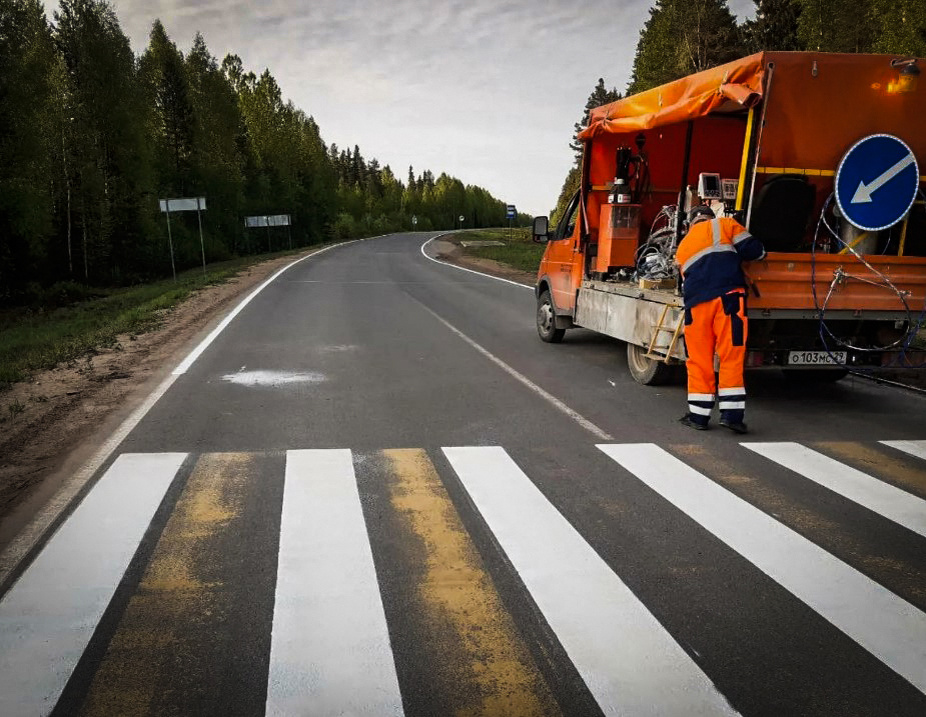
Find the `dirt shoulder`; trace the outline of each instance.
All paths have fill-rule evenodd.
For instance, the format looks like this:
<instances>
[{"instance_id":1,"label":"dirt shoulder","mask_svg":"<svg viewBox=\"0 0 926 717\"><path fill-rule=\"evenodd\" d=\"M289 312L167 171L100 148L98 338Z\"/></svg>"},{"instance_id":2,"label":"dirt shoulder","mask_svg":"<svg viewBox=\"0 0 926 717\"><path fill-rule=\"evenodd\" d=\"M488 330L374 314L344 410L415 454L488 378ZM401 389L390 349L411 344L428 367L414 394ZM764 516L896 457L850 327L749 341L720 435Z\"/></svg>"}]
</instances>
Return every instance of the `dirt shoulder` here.
<instances>
[{"instance_id":1,"label":"dirt shoulder","mask_svg":"<svg viewBox=\"0 0 926 717\"><path fill-rule=\"evenodd\" d=\"M465 250L460 244L460 239L456 237L443 237L432 242L430 246L430 254L435 258L448 263L486 273L495 276L527 285L532 287L536 282L536 274L520 270L495 260L477 257L466 254Z\"/></svg>"},{"instance_id":2,"label":"dirt shoulder","mask_svg":"<svg viewBox=\"0 0 926 717\"><path fill-rule=\"evenodd\" d=\"M9 544L70 475L81 467L197 341L246 294L279 269L299 257L290 254L249 267L225 283L199 290L174 308L164 313L158 329L133 337L122 335L114 348L101 350L74 364L36 373L29 382L17 383L0 395L0 410L6 419L0 427L0 550ZM317 246L304 253L317 251Z\"/></svg>"}]
</instances>

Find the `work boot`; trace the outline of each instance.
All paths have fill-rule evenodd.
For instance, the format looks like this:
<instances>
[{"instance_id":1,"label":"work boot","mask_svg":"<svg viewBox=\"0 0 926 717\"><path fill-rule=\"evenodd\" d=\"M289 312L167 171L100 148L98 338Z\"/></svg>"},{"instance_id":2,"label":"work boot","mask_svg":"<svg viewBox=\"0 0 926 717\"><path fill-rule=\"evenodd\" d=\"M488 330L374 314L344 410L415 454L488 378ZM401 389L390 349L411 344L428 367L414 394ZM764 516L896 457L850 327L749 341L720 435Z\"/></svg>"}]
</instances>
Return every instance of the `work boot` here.
<instances>
[{"instance_id":1,"label":"work boot","mask_svg":"<svg viewBox=\"0 0 926 717\"><path fill-rule=\"evenodd\" d=\"M723 418L719 420L720 425L738 434L747 434L748 429L745 423Z\"/></svg>"},{"instance_id":2,"label":"work boot","mask_svg":"<svg viewBox=\"0 0 926 717\"><path fill-rule=\"evenodd\" d=\"M694 429L703 431L709 428L707 421L708 420L700 421L691 413L687 413L679 419L679 422L686 426Z\"/></svg>"}]
</instances>

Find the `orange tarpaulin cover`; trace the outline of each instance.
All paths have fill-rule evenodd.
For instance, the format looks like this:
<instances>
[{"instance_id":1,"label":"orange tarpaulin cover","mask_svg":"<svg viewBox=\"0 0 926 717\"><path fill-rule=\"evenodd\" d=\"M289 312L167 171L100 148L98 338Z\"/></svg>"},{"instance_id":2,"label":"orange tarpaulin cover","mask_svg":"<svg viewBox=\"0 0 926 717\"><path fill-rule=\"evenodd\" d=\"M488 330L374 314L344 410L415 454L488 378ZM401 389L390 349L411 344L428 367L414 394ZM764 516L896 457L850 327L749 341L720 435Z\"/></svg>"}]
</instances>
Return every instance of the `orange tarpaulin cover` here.
<instances>
[{"instance_id":1,"label":"orange tarpaulin cover","mask_svg":"<svg viewBox=\"0 0 926 717\"><path fill-rule=\"evenodd\" d=\"M761 100L763 89L764 53L758 53L675 81L594 109L590 111L589 126L579 134L579 139L590 139L603 134L622 133L650 129L660 126L695 119L716 111L739 110L754 106Z\"/></svg>"}]
</instances>

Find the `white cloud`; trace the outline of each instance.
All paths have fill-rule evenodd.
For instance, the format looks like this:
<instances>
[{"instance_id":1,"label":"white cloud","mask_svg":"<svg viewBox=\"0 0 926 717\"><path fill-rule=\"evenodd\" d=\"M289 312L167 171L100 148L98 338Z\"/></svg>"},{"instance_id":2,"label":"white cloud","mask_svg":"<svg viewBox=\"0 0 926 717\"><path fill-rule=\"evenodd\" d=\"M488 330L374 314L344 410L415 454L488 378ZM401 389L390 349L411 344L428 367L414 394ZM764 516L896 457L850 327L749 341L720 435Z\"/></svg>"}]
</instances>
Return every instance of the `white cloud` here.
<instances>
[{"instance_id":1,"label":"white cloud","mask_svg":"<svg viewBox=\"0 0 926 717\"><path fill-rule=\"evenodd\" d=\"M483 185L499 198L532 213L545 213L552 207L573 157L568 147L573 125L598 77L621 90L627 85L638 33L648 14L649 0L597 2L458 0L439 2L423 0L315 0L269 0L257 3L232 0L115 0L114 7L137 53L143 50L153 20L159 17L178 46L187 49L196 30L202 32L211 51L220 58L230 51L239 54L248 68L258 72L267 66L288 98L318 121L325 141L343 146L359 145L366 158L376 157L404 178L408 166L453 174L468 183ZM740 16L753 13L752 0L735 0L730 7Z\"/></svg>"}]
</instances>

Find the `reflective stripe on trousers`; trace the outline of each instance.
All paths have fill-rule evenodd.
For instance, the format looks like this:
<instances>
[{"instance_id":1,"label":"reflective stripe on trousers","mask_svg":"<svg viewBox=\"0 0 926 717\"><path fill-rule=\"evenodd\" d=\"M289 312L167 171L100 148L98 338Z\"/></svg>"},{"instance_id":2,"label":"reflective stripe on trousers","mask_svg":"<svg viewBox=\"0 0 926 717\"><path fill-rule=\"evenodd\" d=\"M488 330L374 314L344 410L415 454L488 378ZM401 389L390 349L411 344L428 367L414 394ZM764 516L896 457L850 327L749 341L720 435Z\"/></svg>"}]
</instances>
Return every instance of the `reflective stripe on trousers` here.
<instances>
[{"instance_id":1,"label":"reflective stripe on trousers","mask_svg":"<svg viewBox=\"0 0 926 717\"><path fill-rule=\"evenodd\" d=\"M688 355L687 365L689 402L689 412L706 422L717 394L721 418L735 422L743 422L745 406L745 393L743 373L748 326L745 307L745 296L742 292L736 291L691 307L686 313L685 338ZM720 360L719 380L714 371L714 358L715 352Z\"/></svg>"}]
</instances>

